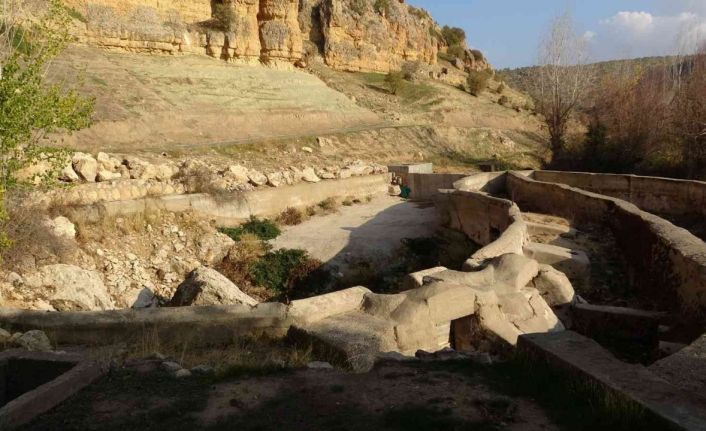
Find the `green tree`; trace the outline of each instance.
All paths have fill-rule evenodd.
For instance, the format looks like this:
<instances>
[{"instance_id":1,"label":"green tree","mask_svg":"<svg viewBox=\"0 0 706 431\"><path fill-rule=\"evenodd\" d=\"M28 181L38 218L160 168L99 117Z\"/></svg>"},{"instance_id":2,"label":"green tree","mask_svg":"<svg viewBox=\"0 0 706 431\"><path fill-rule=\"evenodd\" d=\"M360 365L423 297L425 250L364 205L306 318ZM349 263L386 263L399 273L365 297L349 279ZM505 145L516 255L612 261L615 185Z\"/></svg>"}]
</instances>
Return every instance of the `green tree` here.
<instances>
[{"instance_id":1,"label":"green tree","mask_svg":"<svg viewBox=\"0 0 706 431\"><path fill-rule=\"evenodd\" d=\"M71 20L69 12L59 0L49 0L47 7L36 20L21 20L18 14L20 0L1 0L0 5L0 222L7 224L6 195L16 184L15 174L19 170L36 161L40 156L55 151L38 145L47 134L61 129L71 131L77 130L89 125L94 101L81 96L73 89L66 89L62 84L48 84L45 79L51 60L57 56L70 41L69 31ZM0 247L8 245L9 240L2 230L0 236Z\"/></svg>"}]
</instances>

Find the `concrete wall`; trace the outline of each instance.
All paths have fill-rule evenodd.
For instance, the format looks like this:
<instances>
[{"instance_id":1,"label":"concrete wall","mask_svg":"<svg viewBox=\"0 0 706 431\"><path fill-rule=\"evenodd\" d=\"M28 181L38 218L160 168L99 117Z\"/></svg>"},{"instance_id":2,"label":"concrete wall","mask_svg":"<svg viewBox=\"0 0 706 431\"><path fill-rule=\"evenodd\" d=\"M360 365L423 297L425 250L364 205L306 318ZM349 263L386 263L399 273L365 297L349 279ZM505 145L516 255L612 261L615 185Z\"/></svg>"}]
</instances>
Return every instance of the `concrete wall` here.
<instances>
[{"instance_id":1,"label":"concrete wall","mask_svg":"<svg viewBox=\"0 0 706 431\"><path fill-rule=\"evenodd\" d=\"M531 176L538 181L564 184L601 194L622 199L634 204L643 210L655 213L669 215L682 215L697 214L706 215L706 182L681 180L665 178L627 175L601 174L549 171L535 171Z\"/></svg>"},{"instance_id":2,"label":"concrete wall","mask_svg":"<svg viewBox=\"0 0 706 431\"><path fill-rule=\"evenodd\" d=\"M94 219L107 216L137 213L152 209L158 209L174 212L192 212L197 215L213 219L222 224L236 224L252 216L276 216L289 207L301 208L317 204L328 198L342 199L349 196L361 198L366 196L386 193L391 180L390 174L379 174L315 183L303 183L275 188L265 188L241 194L217 198L204 194L173 195L124 201L106 202L73 209L72 217L79 219L83 218Z\"/></svg>"},{"instance_id":3,"label":"concrete wall","mask_svg":"<svg viewBox=\"0 0 706 431\"><path fill-rule=\"evenodd\" d=\"M467 176L464 174L444 174L422 173L410 173L406 175L406 181L404 184L411 188L411 193L410 198L414 200L430 200L438 193L440 189L449 189L453 188L453 183Z\"/></svg>"},{"instance_id":4,"label":"concrete wall","mask_svg":"<svg viewBox=\"0 0 706 431\"><path fill-rule=\"evenodd\" d=\"M706 243L684 229L680 228L661 218L640 209L635 205L620 199L597 194L563 184L543 182L512 172L507 177L508 192L512 198L523 210L558 215L570 219L579 227L591 223L602 223L610 227L630 266L630 280L624 281L654 299L657 306L666 310L680 308L695 318L701 318L706 309Z\"/></svg>"},{"instance_id":5,"label":"concrete wall","mask_svg":"<svg viewBox=\"0 0 706 431\"><path fill-rule=\"evenodd\" d=\"M520 210L512 201L491 196L484 192L474 190L497 190L504 186L506 173L482 173L466 177L455 182L454 186L458 190L445 190L435 197L435 203L442 216L442 222L448 227L463 232L472 240L483 247L471 256L465 265L467 269L473 268L485 260L509 253L523 254L523 247L528 240L527 225L522 219Z\"/></svg>"}]
</instances>

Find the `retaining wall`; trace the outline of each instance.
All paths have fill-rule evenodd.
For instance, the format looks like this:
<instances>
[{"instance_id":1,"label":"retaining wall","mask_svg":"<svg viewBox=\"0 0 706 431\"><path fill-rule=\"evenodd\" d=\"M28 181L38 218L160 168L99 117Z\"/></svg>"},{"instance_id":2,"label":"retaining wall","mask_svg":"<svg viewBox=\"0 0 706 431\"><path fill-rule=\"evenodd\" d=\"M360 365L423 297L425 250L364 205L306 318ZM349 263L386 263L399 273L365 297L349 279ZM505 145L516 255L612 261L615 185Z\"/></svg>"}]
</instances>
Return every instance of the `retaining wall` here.
<instances>
[{"instance_id":1,"label":"retaining wall","mask_svg":"<svg viewBox=\"0 0 706 431\"><path fill-rule=\"evenodd\" d=\"M341 199L349 196L360 198L365 196L386 193L391 180L391 174L378 174L316 183L303 183L275 188L265 188L246 193L215 197L205 194L180 194L130 200L105 202L73 208L72 219L98 219L108 216L126 215L156 209L172 212L192 212L197 215L212 219L221 224L236 224L253 216L267 217L277 215L289 207L301 208L317 204L326 199L333 198Z\"/></svg>"},{"instance_id":2,"label":"retaining wall","mask_svg":"<svg viewBox=\"0 0 706 431\"><path fill-rule=\"evenodd\" d=\"M633 204L617 198L605 196L566 185L539 181L510 171L507 178L507 189L513 200L525 211L534 211L566 217L579 227L592 223L601 223L610 227L629 265L631 279L624 281L652 297L661 308L673 309L679 306L692 317L701 318L706 310L706 243L687 231L657 216L644 211Z\"/></svg>"},{"instance_id":3,"label":"retaining wall","mask_svg":"<svg viewBox=\"0 0 706 431\"><path fill-rule=\"evenodd\" d=\"M406 175L405 183L411 190L410 198L414 200L431 200L442 189L449 189L453 188L453 183L467 176L464 174L438 174L416 173L410 173Z\"/></svg>"},{"instance_id":4,"label":"retaining wall","mask_svg":"<svg viewBox=\"0 0 706 431\"><path fill-rule=\"evenodd\" d=\"M643 210L654 213L670 215L686 215L697 214L706 215L706 182L631 175L603 174L549 171L534 171L532 177L539 181L564 184L589 191L625 200L634 204Z\"/></svg>"}]
</instances>

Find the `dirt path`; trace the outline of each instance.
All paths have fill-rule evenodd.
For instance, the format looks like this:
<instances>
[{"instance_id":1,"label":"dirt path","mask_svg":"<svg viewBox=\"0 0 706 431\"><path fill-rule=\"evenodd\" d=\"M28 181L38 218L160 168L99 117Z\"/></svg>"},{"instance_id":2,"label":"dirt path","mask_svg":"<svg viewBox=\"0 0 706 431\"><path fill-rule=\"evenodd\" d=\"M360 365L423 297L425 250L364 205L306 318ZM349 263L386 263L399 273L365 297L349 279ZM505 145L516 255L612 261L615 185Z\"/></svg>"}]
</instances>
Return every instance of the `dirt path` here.
<instances>
[{"instance_id":1,"label":"dirt path","mask_svg":"<svg viewBox=\"0 0 706 431\"><path fill-rule=\"evenodd\" d=\"M272 242L273 248L305 249L314 257L330 265L336 265L343 273L351 262L363 260L373 261L386 259L394 255L401 246L401 241L406 238L419 238L432 237L440 222L436 210L432 205L405 201L397 197L378 197L367 203L341 208L339 213L313 218L300 225L288 228L283 234Z\"/></svg>"}]
</instances>

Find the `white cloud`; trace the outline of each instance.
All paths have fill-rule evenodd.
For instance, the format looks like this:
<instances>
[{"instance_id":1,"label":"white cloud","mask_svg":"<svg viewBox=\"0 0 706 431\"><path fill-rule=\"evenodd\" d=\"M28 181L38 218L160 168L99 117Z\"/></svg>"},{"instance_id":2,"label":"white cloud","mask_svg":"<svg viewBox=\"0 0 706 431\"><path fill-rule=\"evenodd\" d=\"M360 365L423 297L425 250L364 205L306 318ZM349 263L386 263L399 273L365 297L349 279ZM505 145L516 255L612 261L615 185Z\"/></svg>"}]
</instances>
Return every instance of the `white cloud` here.
<instances>
[{"instance_id":1,"label":"white cloud","mask_svg":"<svg viewBox=\"0 0 706 431\"><path fill-rule=\"evenodd\" d=\"M635 33L643 33L651 30L655 23L655 17L651 14L647 12L638 12L622 11L611 17L601 21L601 24L617 28L622 28Z\"/></svg>"},{"instance_id":2,"label":"white cloud","mask_svg":"<svg viewBox=\"0 0 706 431\"><path fill-rule=\"evenodd\" d=\"M688 9L688 2L684 0L683 5L687 9L675 10L671 13L659 15L644 11L622 11L599 22L601 31L597 34L593 32L593 37L584 39L590 42L599 60L615 58L666 55L691 51L706 40L706 14L701 14L701 8L695 9Z\"/></svg>"}]
</instances>

